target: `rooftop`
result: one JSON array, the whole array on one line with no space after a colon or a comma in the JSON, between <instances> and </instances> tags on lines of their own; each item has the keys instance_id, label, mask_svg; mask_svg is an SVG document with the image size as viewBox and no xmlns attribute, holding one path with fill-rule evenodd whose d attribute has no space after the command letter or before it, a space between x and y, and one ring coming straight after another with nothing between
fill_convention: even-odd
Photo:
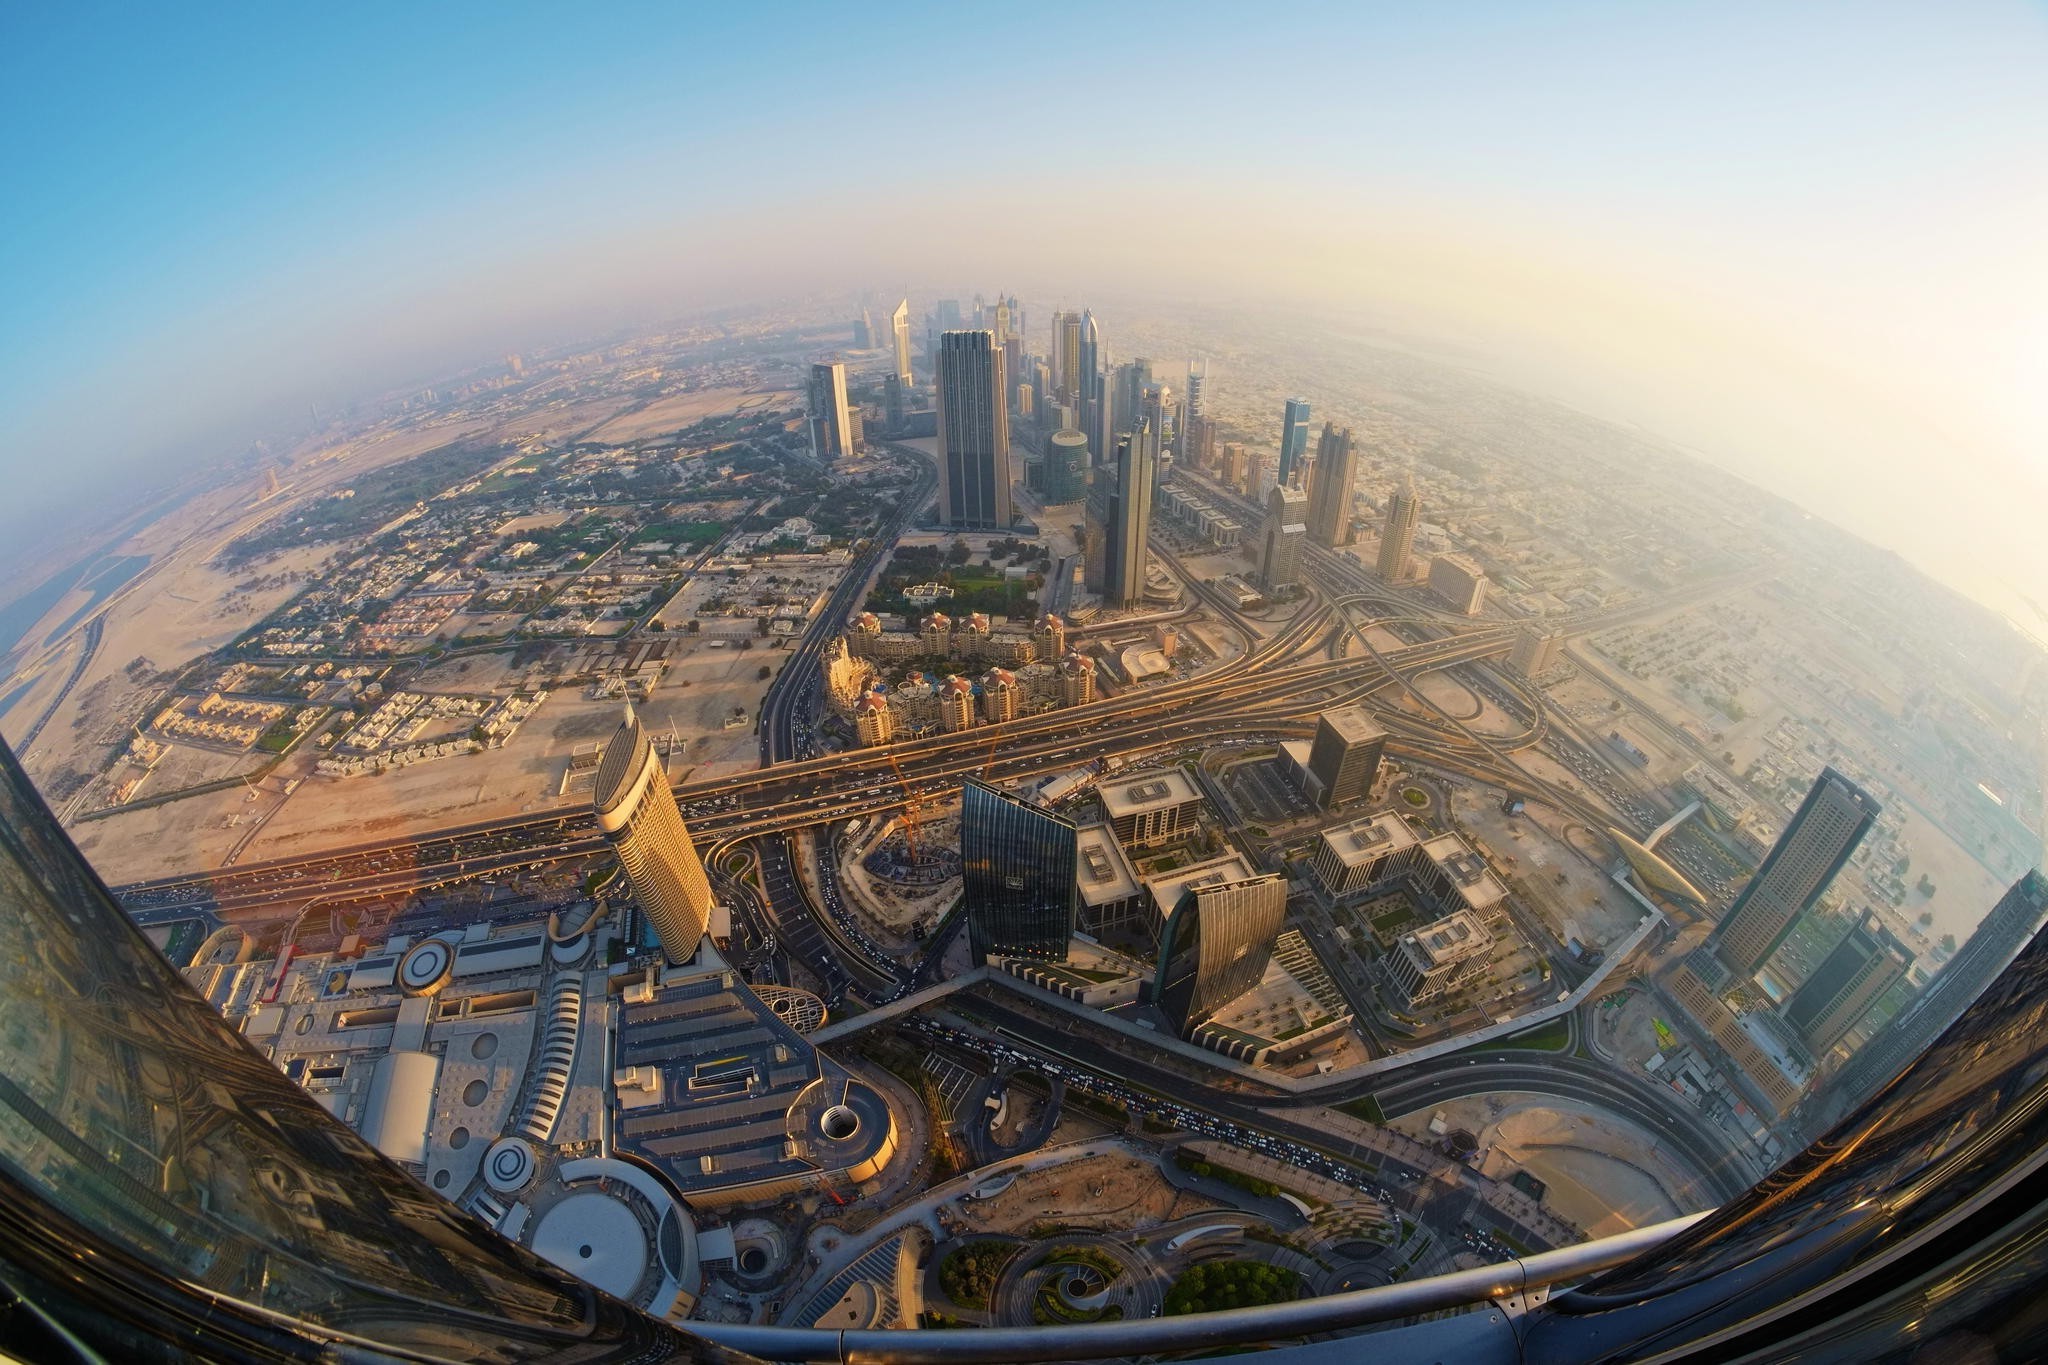
<instances>
[{"instance_id":1,"label":"rooftop","mask_svg":"<svg viewBox=\"0 0 2048 1365\"><path fill-rule=\"evenodd\" d=\"M1382 813L1323 830L1320 839L1345 867L1357 866L1387 854L1415 846L1420 840L1400 816L1390 813Z\"/></svg>"},{"instance_id":2,"label":"rooftop","mask_svg":"<svg viewBox=\"0 0 2048 1365\"><path fill-rule=\"evenodd\" d=\"M1148 879L1144 884L1162 916L1171 914L1184 893L1188 890L1255 878L1260 874L1240 854L1232 852L1192 864L1165 876Z\"/></svg>"},{"instance_id":3,"label":"rooftop","mask_svg":"<svg viewBox=\"0 0 2048 1365\"><path fill-rule=\"evenodd\" d=\"M1077 829L1077 885L1084 904L1095 907L1124 900L1137 894L1140 888L1134 871L1107 824L1088 824Z\"/></svg>"},{"instance_id":4,"label":"rooftop","mask_svg":"<svg viewBox=\"0 0 2048 1365\"><path fill-rule=\"evenodd\" d=\"M1483 910L1506 898L1506 889L1492 873L1483 857L1471 849L1459 835L1447 832L1423 843L1423 851L1456 888L1466 907L1472 910Z\"/></svg>"},{"instance_id":5,"label":"rooftop","mask_svg":"<svg viewBox=\"0 0 2048 1365\"><path fill-rule=\"evenodd\" d=\"M1493 936L1472 912L1460 909L1401 938L1401 948L1425 971L1458 963L1491 951Z\"/></svg>"},{"instance_id":6,"label":"rooftop","mask_svg":"<svg viewBox=\"0 0 2048 1365\"><path fill-rule=\"evenodd\" d=\"M658 1098L621 1113L614 1136L617 1151L653 1165L684 1194L844 1168L866 1160L888 1140L890 1121L883 1099L813 1048L726 968L668 976L658 988L639 996L629 995L619 1010L614 1065L619 1072L646 1066L660 1072Z\"/></svg>"},{"instance_id":7,"label":"rooftop","mask_svg":"<svg viewBox=\"0 0 2048 1365\"><path fill-rule=\"evenodd\" d=\"M1186 774L1176 769L1160 769L1132 775L1100 785L1100 793L1106 810L1112 818L1144 814L1199 800L1200 794Z\"/></svg>"},{"instance_id":8,"label":"rooftop","mask_svg":"<svg viewBox=\"0 0 2048 1365\"><path fill-rule=\"evenodd\" d=\"M1358 743L1386 737L1387 732L1364 706L1348 706L1320 713L1319 720L1328 724L1346 743Z\"/></svg>"}]
</instances>

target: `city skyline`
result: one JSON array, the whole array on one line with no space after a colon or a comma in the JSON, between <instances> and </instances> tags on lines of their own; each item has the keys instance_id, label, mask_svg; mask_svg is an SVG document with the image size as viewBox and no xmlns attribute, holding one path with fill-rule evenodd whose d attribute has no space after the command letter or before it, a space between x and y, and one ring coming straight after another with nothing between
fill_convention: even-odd
<instances>
[{"instance_id":1,"label":"city skyline","mask_svg":"<svg viewBox=\"0 0 2048 1365\"><path fill-rule=\"evenodd\" d=\"M1406 72L1340 120L1253 81L1209 116L1266 131L1306 162L1408 101L1446 116L1399 118L1421 140L1335 158L1327 217L1352 223L1350 250L1309 224L1281 227L1273 240L1288 277L1245 279L1236 297L1290 298L1319 327L1365 300L1432 344L1483 348L1516 383L1651 429L1909 559L2035 630L2048 564L2012 511L2041 486L2038 409L2021 381L2040 353L2041 288L2013 231L2048 117L2029 55L2048 51L2048 24L1986 5L1947 16L1725 13L1590 11L1559 23L1586 42L1539 40L1490 16L1321 16L1324 51L1357 50ZM92 67L53 87L55 66L24 61L5 84L30 128L53 110L105 110L71 122L74 145L100 149L123 138L122 109L178 107L184 147L225 144L226 158L85 156L94 180L21 142L12 179L47 197L51 212L9 220L10 256L43 262L3 338L29 448L62 443L79 457L10 469L28 527L78 488L78 473L147 447L149 469L234 455L321 410L549 338L592 333L658 297L715 303L803 260L843 281L861 256L886 278L1072 275L1080 263L1048 259L1032 234L982 236L973 261L929 243L972 241L922 179L904 180L873 236L820 252L805 232L741 212L712 219L679 191L652 197L598 245L505 226L485 166L536 156L573 178L638 177L676 150L644 126L571 170L564 159L596 114L565 124L496 90L477 99L498 121L478 123L429 98L369 112L306 66L340 46L405 89L441 89L413 75L481 36L445 22L414 26L401 44L368 21L306 44L284 24L214 38L193 61L159 62L199 36L126 26ZM231 165L300 166L294 132L366 176L376 201L448 206L445 214L386 214L415 226L364 231L345 176L295 174L259 208L205 190ZM1767 88L1800 135L1758 140L1700 109L1737 77ZM771 193L748 163L760 137L693 152L701 182L746 202ZM1152 254L1162 275L1236 276L1209 237L1179 228ZM1644 101L1628 135L1580 136L1587 90L1624 98L1640 87L1684 96ZM935 56L966 37L908 20L879 32L845 25L842 40ZM545 62L531 15L515 14L487 41L506 70ZM1520 133L1513 158L1475 115L1512 74ZM1999 148L2018 176L1965 177L1934 145ZM1265 38L1221 24L1194 26L1198 66ZM79 401L111 366L141 385L134 407ZM735 62L681 99L691 113L759 73ZM1257 169L1223 212L1184 217L1251 231ZM282 310L323 319L316 348L275 345ZM1078 286L1131 281L1126 248L1112 241ZM378 165L374 149L401 116L419 157ZM707 35L673 27L635 40L641 62ZM1916 491L1928 468L1972 472L1932 507ZM1951 132L1875 137L1910 105ZM147 357L193 348L233 367L153 366ZM36 36L60 44L78 21L41 16ZM1658 175L1638 175L1643 150L1661 136ZM457 182L424 171L452 160L475 168ZM218 81L209 63L233 51L236 80ZM154 208L143 216L111 212L110 195ZM569 41L609 47L597 26ZM1179 203L1191 180L1167 167ZM1511 212L1487 196L1521 193Z\"/></svg>"}]
</instances>

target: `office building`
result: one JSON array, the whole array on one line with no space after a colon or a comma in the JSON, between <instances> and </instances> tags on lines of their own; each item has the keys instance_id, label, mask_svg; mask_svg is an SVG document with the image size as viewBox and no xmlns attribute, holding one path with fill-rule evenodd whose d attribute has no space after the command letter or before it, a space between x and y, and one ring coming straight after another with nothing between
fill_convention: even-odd
<instances>
[{"instance_id":1,"label":"office building","mask_svg":"<svg viewBox=\"0 0 2048 1365\"><path fill-rule=\"evenodd\" d=\"M1419 857L1421 841L1412 828L1397 815L1389 813L1364 818L1322 830L1310 867L1331 896L1342 897L1365 891L1411 871Z\"/></svg>"},{"instance_id":2,"label":"office building","mask_svg":"<svg viewBox=\"0 0 2048 1365\"><path fill-rule=\"evenodd\" d=\"M1044 462L1043 491L1044 502L1050 506L1078 502L1085 496L1090 463L1087 439L1081 431L1069 429L1053 432L1047 440Z\"/></svg>"},{"instance_id":3,"label":"office building","mask_svg":"<svg viewBox=\"0 0 2048 1365\"><path fill-rule=\"evenodd\" d=\"M1224 487L1250 497L1256 496L1249 480L1250 469L1245 446L1240 442L1227 442L1222 444L1217 477Z\"/></svg>"},{"instance_id":4,"label":"office building","mask_svg":"<svg viewBox=\"0 0 2048 1365\"><path fill-rule=\"evenodd\" d=\"M866 350L875 348L879 343L870 307L863 305L859 316L854 325L854 344L856 349Z\"/></svg>"},{"instance_id":5,"label":"office building","mask_svg":"<svg viewBox=\"0 0 2048 1365\"><path fill-rule=\"evenodd\" d=\"M1826 768L1817 780L1762 864L1705 944L1729 971L1740 976L1751 976L1785 940L1797 918L1815 905L1873 824L1881 808L1874 799L1832 768Z\"/></svg>"},{"instance_id":6,"label":"office building","mask_svg":"<svg viewBox=\"0 0 2048 1365\"><path fill-rule=\"evenodd\" d=\"M1003 354L988 331L951 331L942 335L938 360L937 403L940 479L939 501L941 520L951 527L1007 528L1012 520L1008 411Z\"/></svg>"},{"instance_id":7,"label":"office building","mask_svg":"<svg viewBox=\"0 0 2048 1365\"><path fill-rule=\"evenodd\" d=\"M1090 470L1085 497L1081 549L1083 564L1083 583L1088 592L1102 595L1108 582L1109 548L1116 485L1116 467L1112 464ZM1116 438L1120 448L1128 442L1128 435Z\"/></svg>"},{"instance_id":8,"label":"office building","mask_svg":"<svg viewBox=\"0 0 2048 1365\"><path fill-rule=\"evenodd\" d=\"M1080 393L1078 426L1087 439L1093 463L1102 463L1111 447L1112 436L1106 378L1102 371L1101 330L1091 310L1083 310L1080 338Z\"/></svg>"},{"instance_id":9,"label":"office building","mask_svg":"<svg viewBox=\"0 0 2048 1365\"><path fill-rule=\"evenodd\" d=\"M1798 1031L1816 1057L1823 1057L1859 1025L1874 1004L1910 969L1914 955L1881 924L1874 912L1867 910L1845 938L1826 955L1784 1005L1782 1013L1789 1024Z\"/></svg>"},{"instance_id":10,"label":"office building","mask_svg":"<svg viewBox=\"0 0 2048 1365\"><path fill-rule=\"evenodd\" d=\"M900 302L892 312L890 321L895 377L905 391L914 386L911 357L910 324L906 298Z\"/></svg>"},{"instance_id":11,"label":"office building","mask_svg":"<svg viewBox=\"0 0 2048 1365\"><path fill-rule=\"evenodd\" d=\"M623 721L605 749L594 783L594 806L599 829L615 850L637 902L670 962L683 963L695 959L712 915L714 898L704 870L680 814L662 762L628 702Z\"/></svg>"},{"instance_id":12,"label":"office building","mask_svg":"<svg viewBox=\"0 0 2048 1365\"><path fill-rule=\"evenodd\" d=\"M1272 489L1267 500L1267 514L1263 524L1259 574L1262 587L1270 593L1292 586L1299 577L1302 546L1307 538L1307 497L1297 489L1282 483Z\"/></svg>"},{"instance_id":13,"label":"office building","mask_svg":"<svg viewBox=\"0 0 2048 1365\"><path fill-rule=\"evenodd\" d=\"M810 450L814 459L825 461L848 457L858 453L853 433L853 421L848 402L845 365L839 362L813 364L806 392L806 403Z\"/></svg>"},{"instance_id":14,"label":"office building","mask_svg":"<svg viewBox=\"0 0 2048 1365\"><path fill-rule=\"evenodd\" d=\"M1126 847L1136 848L1168 843L1196 830L1203 797L1190 778L1178 769L1158 769L1125 776L1100 784L1099 795L1113 832Z\"/></svg>"},{"instance_id":15,"label":"office building","mask_svg":"<svg viewBox=\"0 0 2048 1365\"><path fill-rule=\"evenodd\" d=\"M1861 1047L1815 1100L1824 1112L1815 1118L1832 1123L1896 1077L1952 1027L2027 945L2048 918L2048 880L2037 870L2026 873L2007 891L1933 980L1876 1035Z\"/></svg>"},{"instance_id":16,"label":"office building","mask_svg":"<svg viewBox=\"0 0 2048 1365\"><path fill-rule=\"evenodd\" d=\"M1064 959L1075 924L1077 900L1077 833L1073 822L972 778L963 785L960 829L963 887L971 947L977 965L995 957L1020 957L1056 961Z\"/></svg>"},{"instance_id":17,"label":"office building","mask_svg":"<svg viewBox=\"0 0 2048 1365\"><path fill-rule=\"evenodd\" d=\"M1154 492L1156 439L1143 421L1138 431L1118 436L1114 489L1108 497L1102 597L1108 607L1131 608L1143 603Z\"/></svg>"},{"instance_id":18,"label":"office building","mask_svg":"<svg viewBox=\"0 0 2048 1365\"><path fill-rule=\"evenodd\" d=\"M1297 397L1286 400L1281 431L1279 457L1276 478L1279 485L1295 486L1301 464L1306 460L1309 434L1310 404L1306 398Z\"/></svg>"},{"instance_id":19,"label":"office building","mask_svg":"<svg viewBox=\"0 0 2048 1365\"><path fill-rule=\"evenodd\" d=\"M1360 705L1320 713L1306 766L1310 799L1322 810L1333 810L1370 796L1385 749L1388 733L1374 720L1371 713Z\"/></svg>"},{"instance_id":20,"label":"office building","mask_svg":"<svg viewBox=\"0 0 2048 1365\"><path fill-rule=\"evenodd\" d=\"M1096 823L1080 826L1077 831L1077 888L1081 929L1095 938L1111 932L1126 934L1149 933L1146 923L1144 889L1109 825Z\"/></svg>"},{"instance_id":21,"label":"office building","mask_svg":"<svg viewBox=\"0 0 2048 1365\"><path fill-rule=\"evenodd\" d=\"M1386 584L1404 582L1408 577L1419 510L1419 503L1410 481L1389 497L1383 521L1377 560L1377 574Z\"/></svg>"},{"instance_id":22,"label":"office building","mask_svg":"<svg viewBox=\"0 0 2048 1365\"><path fill-rule=\"evenodd\" d=\"M1465 556L1456 554L1438 555L1430 561L1428 581L1431 592L1453 610L1467 616L1477 616L1483 607L1487 582L1484 571L1472 560Z\"/></svg>"},{"instance_id":23,"label":"office building","mask_svg":"<svg viewBox=\"0 0 2048 1365\"><path fill-rule=\"evenodd\" d=\"M1556 666L1565 638L1565 632L1524 626L1517 635L1509 660L1510 669L1525 678L1534 678Z\"/></svg>"},{"instance_id":24,"label":"office building","mask_svg":"<svg viewBox=\"0 0 2048 1365\"><path fill-rule=\"evenodd\" d=\"M1075 312L1059 311L1053 314L1050 359L1052 363L1054 389L1062 402L1078 408L1083 391L1083 314Z\"/></svg>"},{"instance_id":25,"label":"office building","mask_svg":"<svg viewBox=\"0 0 2048 1365\"><path fill-rule=\"evenodd\" d=\"M1155 979L1154 1000L1176 1031L1184 1035L1260 983L1287 911L1287 881L1278 873L1187 888L1165 921Z\"/></svg>"},{"instance_id":26,"label":"office building","mask_svg":"<svg viewBox=\"0 0 2048 1365\"><path fill-rule=\"evenodd\" d=\"M1389 980L1402 992L1410 1008L1438 998L1483 973L1490 961L1495 939L1475 913L1459 910L1401 937L1387 957Z\"/></svg>"},{"instance_id":27,"label":"office building","mask_svg":"<svg viewBox=\"0 0 2048 1365\"><path fill-rule=\"evenodd\" d=\"M1352 497L1357 475L1357 457L1350 428L1338 429L1327 421L1322 430L1309 481L1307 525L1310 539L1327 548L1339 548L1350 544L1352 539Z\"/></svg>"}]
</instances>

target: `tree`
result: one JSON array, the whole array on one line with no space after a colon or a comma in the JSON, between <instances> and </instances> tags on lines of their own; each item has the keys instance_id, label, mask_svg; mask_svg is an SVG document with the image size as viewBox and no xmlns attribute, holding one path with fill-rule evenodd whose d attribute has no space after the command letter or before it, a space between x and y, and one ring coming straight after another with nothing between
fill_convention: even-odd
<instances>
[{"instance_id":1,"label":"tree","mask_svg":"<svg viewBox=\"0 0 2048 1365\"><path fill-rule=\"evenodd\" d=\"M1930 927L1934 921L1934 917L1930 909L1929 911L1923 911L1918 917L1917 923L1923 928Z\"/></svg>"},{"instance_id":2,"label":"tree","mask_svg":"<svg viewBox=\"0 0 2048 1365\"><path fill-rule=\"evenodd\" d=\"M771 677L773 673L772 667L768 665L763 665L758 669L757 676L758 680L765 680Z\"/></svg>"}]
</instances>

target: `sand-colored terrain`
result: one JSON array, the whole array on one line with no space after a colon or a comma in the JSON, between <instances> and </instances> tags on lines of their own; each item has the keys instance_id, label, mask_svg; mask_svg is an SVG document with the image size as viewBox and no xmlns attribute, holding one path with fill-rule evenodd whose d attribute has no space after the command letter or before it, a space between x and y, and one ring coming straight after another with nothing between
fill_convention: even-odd
<instances>
[{"instance_id":1,"label":"sand-colored terrain","mask_svg":"<svg viewBox=\"0 0 2048 1365\"><path fill-rule=\"evenodd\" d=\"M624 412L586 433L586 440L625 443L682 430L709 416L788 407L798 396L791 390L756 390L728 387L707 389L660 399L634 410Z\"/></svg>"},{"instance_id":2,"label":"sand-colored terrain","mask_svg":"<svg viewBox=\"0 0 2048 1365\"><path fill-rule=\"evenodd\" d=\"M263 785L263 796L252 804L238 788L77 823L72 833L102 876L117 884L219 865L233 852L242 864L373 839L394 838L457 824L588 805L589 775L563 783L574 751L607 740L620 722L620 701L589 698L583 688L557 689L506 747L347 779L311 776L315 752L293 754ZM787 654L763 647L744 652L672 642L669 672L651 698L637 707L644 724L657 735L673 731L681 745L670 765L678 781L734 773L758 766L758 740L752 728L759 699L770 682L759 677L760 668L779 669ZM516 682L507 653L447 664L420 676L420 688L488 693ZM289 797L282 794L282 778L307 777ZM745 721L726 727L735 708L744 709Z\"/></svg>"},{"instance_id":3,"label":"sand-colored terrain","mask_svg":"<svg viewBox=\"0 0 2048 1365\"><path fill-rule=\"evenodd\" d=\"M1434 1141L1427 1125L1432 1114L1440 1111L1449 1127L1469 1129L1480 1137L1482 1173L1503 1181L1522 1168L1546 1183L1545 1204L1555 1213L1580 1225L1595 1239L1666 1219L1706 1206L1709 1199L1695 1188L1692 1176L1664 1153L1651 1135L1634 1124L1565 1100L1506 1093L1457 1101L1400 1118L1391 1125L1424 1141Z\"/></svg>"}]
</instances>

